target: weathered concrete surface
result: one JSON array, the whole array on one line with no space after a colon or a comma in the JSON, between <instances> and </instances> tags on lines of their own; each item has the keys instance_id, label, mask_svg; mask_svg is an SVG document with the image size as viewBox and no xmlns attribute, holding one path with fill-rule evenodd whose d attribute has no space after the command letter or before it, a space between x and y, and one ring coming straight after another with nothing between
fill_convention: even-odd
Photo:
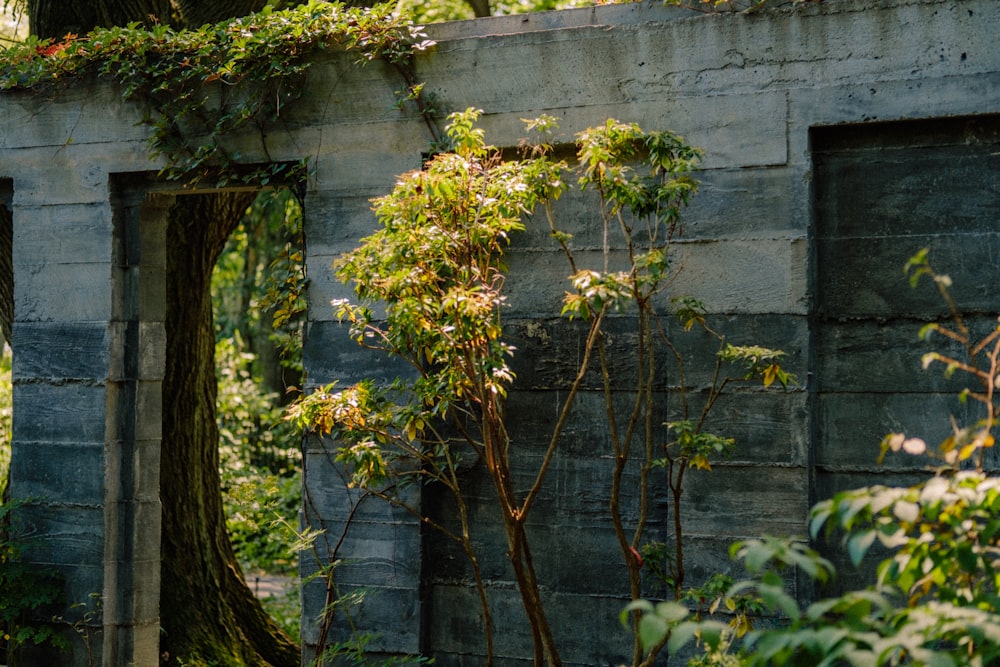
<instances>
[{"instance_id":1,"label":"weathered concrete surface","mask_svg":"<svg viewBox=\"0 0 1000 667\"><path fill-rule=\"evenodd\" d=\"M887 430L934 434L946 423L926 406L950 407L953 385L917 370L916 324L940 313L932 293L908 290L900 269L908 255L929 243L942 270L953 274L967 307L985 316L1000 309L996 296L998 140L1000 105L1000 5L991 0L829 0L821 4L744 15L700 16L652 2L430 26L438 46L417 60L418 74L444 109L484 108L483 126L491 143L513 147L522 134L520 119L548 112L560 120L562 140L609 117L678 132L706 151L701 191L690 208L676 258L683 268L671 292L702 298L732 340L783 347L802 385L782 395L737 390L718 406L717 427L740 439L737 454L709 475L691 475L685 515L692 538L688 561L694 580L731 567L724 553L730 540L769 532L802 534L809 502L847 484L904 479L914 466L874 467L875 446ZM155 664L158 581L157 465L162 363L162 198L142 175L151 170L139 110L120 103L115 87L97 81L54 96L0 94L0 202L10 202L15 228L15 434L12 491L29 501L21 516L41 537L30 556L63 571L70 603L104 594L101 658L104 664ZM313 384L400 372L391 360L369 356L347 341L326 302L349 293L330 276L329 263L374 228L367 199L390 190L397 174L419 167L429 140L419 118L394 109L395 74L375 64L358 70L347 57L331 56L311 70L307 94L266 135L233 139L248 160L312 160L305 205L311 304L304 361ZM624 600L625 574L605 516L608 488L606 428L598 416L603 398L590 382L530 525L555 628L567 664L619 664L628 642L616 619ZM341 547L341 585L370 591L358 627L378 632L376 650L431 653L442 665L476 664L482 651L474 598L459 554L404 515L366 500ZM509 326L520 380L510 404L524 474L545 438L577 357L581 332L557 317L568 269L543 230L531 228L513 241ZM492 597L502 664L527 663L530 645L498 532L489 526L490 488L472 475L478 538ZM318 441L306 443L307 520L339 537L353 499ZM559 204L584 255L595 256L601 242L584 202L570 197ZM304 591L306 656L318 638L314 618L325 601L321 584ZM653 537L667 538L666 495L657 491ZM689 353L710 360L708 340L680 338ZM627 354L628 321L612 322L621 354ZM447 507L430 489L421 502L447 519ZM675 381L665 364L656 382L666 395ZM60 664L87 664L80 646ZM706 376L694 368L689 378L699 387Z\"/></svg>"}]
</instances>

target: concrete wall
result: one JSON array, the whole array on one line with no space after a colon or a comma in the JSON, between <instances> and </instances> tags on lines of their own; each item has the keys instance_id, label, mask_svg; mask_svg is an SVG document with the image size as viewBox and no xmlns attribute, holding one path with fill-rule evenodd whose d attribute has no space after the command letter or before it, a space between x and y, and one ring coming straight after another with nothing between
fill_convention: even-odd
<instances>
[{"instance_id":1,"label":"concrete wall","mask_svg":"<svg viewBox=\"0 0 1000 667\"><path fill-rule=\"evenodd\" d=\"M676 131L706 151L701 191L686 215L674 293L700 297L733 340L783 348L802 385L784 394L736 391L719 406L718 426L740 440L735 458L689 481L690 572L694 580L730 566L724 552L730 540L768 533L801 534L810 501L843 485L910 474L913 467L875 469L877 442L887 430L940 431L941 420L925 411L927 392L938 406L952 388L919 373L910 325L939 312L933 295L908 291L899 268L909 253L930 242L959 282L967 283L975 311L994 312L998 163L996 114L1000 112L1000 7L992 0L829 0L822 4L743 15L704 16L646 3L431 26L438 47L418 59L418 75L444 110L481 106L490 143L513 147L522 133L520 119L548 112L560 120L562 140L609 117ZM150 664L157 592L155 524L144 519L155 507L161 329L160 198L142 195L163 188L130 176L151 170L138 110L119 103L114 87L95 82L55 96L0 95L0 195L11 196L15 234L15 434L12 491L29 501L21 516L41 537L31 557L62 569L73 602L104 592L104 664ZM330 262L374 227L368 199L390 190L397 174L419 167L429 139L418 117L394 109L395 74L375 64L361 70L335 54L311 70L309 91L266 136L266 151L256 136L236 140L249 161L312 159L305 205L311 304L304 361L312 384L397 372L389 360L368 356L347 340L326 303L348 292L331 278ZM604 515L607 491L605 427L598 417L600 396L592 383L580 400L578 414L530 526L555 629L567 664L617 664L628 649L616 617L624 601L625 573ZM354 517L341 551L340 583L369 590L358 627L378 631L377 650L434 654L440 664L475 664L482 650L474 600L455 551L405 516L367 500ZM508 314L520 381L510 400L517 448L530 461L557 405L580 344L579 331L557 318L567 270L544 230L533 228L513 241ZM529 640L498 535L484 523L476 528L494 607L502 664L528 662ZM308 441L305 452L307 519L337 541L353 498L319 442ZM562 205L580 244L595 247L593 220L572 197ZM304 589L306 656L319 636L312 620L324 602L321 584ZM427 509L448 516L432 489L422 499ZM664 498L658 495L656 531L665 535ZM710 355L704 340L687 340L692 354ZM665 396L674 381L666 368L657 382ZM474 496L488 500L489 490L473 475ZM79 646L73 664L87 664ZM476 507L488 519L489 503Z\"/></svg>"}]
</instances>

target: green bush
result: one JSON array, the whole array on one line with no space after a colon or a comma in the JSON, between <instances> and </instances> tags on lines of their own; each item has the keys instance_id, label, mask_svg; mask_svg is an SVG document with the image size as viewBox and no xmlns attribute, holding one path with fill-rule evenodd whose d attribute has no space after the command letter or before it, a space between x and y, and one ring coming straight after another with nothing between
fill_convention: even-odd
<instances>
[{"instance_id":1,"label":"green bush","mask_svg":"<svg viewBox=\"0 0 1000 667\"><path fill-rule=\"evenodd\" d=\"M950 324L930 323L920 331L925 339L937 334L964 351L960 354L931 352L924 356L924 367L942 363L946 374L966 373L971 385L961 393L962 400L980 404L983 417L964 427L952 421L952 433L938 447L940 464L924 482L908 487L870 486L843 492L814 506L810 519L811 538L839 536L852 562L859 565L876 543L890 552L878 565L876 579L869 587L826 598L803 607L785 591L784 575L793 569L822 584L835 576L833 565L804 544L788 539L767 538L735 544L732 551L752 577L727 591L727 598L751 592L760 597L767 612L785 621L777 628L752 631L737 644L725 624L695 618L685 604L638 601L626 609L643 611L638 633L645 644L667 641L669 650L676 651L697 637L707 656L695 664L723 664L722 657L751 667L849 665L867 666L912 665L946 667L995 665L1000 661L1000 479L983 472L985 450L994 446L993 432L1000 410L994 391L1000 382L1000 325L981 338L974 337L949 293L950 279L933 271L924 249L905 264L912 286L929 276L950 309ZM930 452L924 440L893 432L882 441L882 454L925 455Z\"/></svg>"},{"instance_id":2,"label":"green bush","mask_svg":"<svg viewBox=\"0 0 1000 667\"><path fill-rule=\"evenodd\" d=\"M301 496L298 437L292 427L282 419L282 411L276 395L263 392L248 370L252 355L239 351L236 340L224 339L217 344L218 390L217 410L220 432L220 473L229 532L237 558L245 569L277 573L289 573L295 570L296 555L293 549L294 536L289 534L285 527L297 525Z\"/></svg>"}]
</instances>

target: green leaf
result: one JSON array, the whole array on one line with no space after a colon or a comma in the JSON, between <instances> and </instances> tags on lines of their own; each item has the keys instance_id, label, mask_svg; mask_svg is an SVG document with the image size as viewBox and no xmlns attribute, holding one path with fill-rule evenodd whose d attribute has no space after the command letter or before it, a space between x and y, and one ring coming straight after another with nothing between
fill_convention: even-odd
<instances>
[{"instance_id":1,"label":"green leaf","mask_svg":"<svg viewBox=\"0 0 1000 667\"><path fill-rule=\"evenodd\" d=\"M670 629L669 625L666 619L657 614L644 614L640 619L638 627L638 634L640 641L644 647L649 648L656 645L666 637Z\"/></svg>"},{"instance_id":2,"label":"green leaf","mask_svg":"<svg viewBox=\"0 0 1000 667\"><path fill-rule=\"evenodd\" d=\"M779 576L772 572L770 572L765 575L763 580L758 587L758 591L761 597L769 607L778 610L791 620L798 620L801 613L798 605L793 598L784 591L784 586Z\"/></svg>"},{"instance_id":3,"label":"green leaf","mask_svg":"<svg viewBox=\"0 0 1000 667\"><path fill-rule=\"evenodd\" d=\"M878 535L877 531L873 529L869 529L852 536L848 541L848 550L851 561L853 565L858 566L861 562Z\"/></svg>"},{"instance_id":4,"label":"green leaf","mask_svg":"<svg viewBox=\"0 0 1000 667\"><path fill-rule=\"evenodd\" d=\"M672 629L667 646L669 654L676 654L682 649L695 637L699 630L699 623L689 622L682 622ZM651 646L644 643L645 648Z\"/></svg>"}]
</instances>

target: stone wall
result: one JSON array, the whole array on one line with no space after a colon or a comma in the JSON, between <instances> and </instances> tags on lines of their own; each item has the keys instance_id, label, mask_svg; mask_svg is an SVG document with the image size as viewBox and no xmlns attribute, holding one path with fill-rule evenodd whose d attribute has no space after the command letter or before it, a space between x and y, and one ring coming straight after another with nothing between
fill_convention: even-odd
<instances>
[{"instance_id":1,"label":"stone wall","mask_svg":"<svg viewBox=\"0 0 1000 667\"><path fill-rule=\"evenodd\" d=\"M739 439L737 455L707 475L691 475L687 504L692 580L731 567L724 553L730 540L767 533L802 534L809 503L834 489L875 479L904 479L914 468L873 465L877 443L889 429L939 435L943 420L925 406L947 406L952 386L920 372L916 325L941 311L930 291L909 291L900 268L908 255L927 244L982 318L996 309L997 136L1000 107L1000 7L992 0L830 0L821 4L742 15L702 16L648 2L428 27L438 46L417 60L418 74L445 110L482 107L489 142L513 147L522 134L520 119L547 113L559 118L562 140L609 117L678 132L706 151L701 189L687 213L672 293L700 298L731 339L783 348L801 384L787 393L736 391L721 404L716 426ZM0 95L0 202L10 199L14 225L15 319L13 494L29 500L21 515L40 538L30 557L64 572L70 602L103 592L103 664L155 664L158 590L157 469L162 327L162 206L170 188L152 182L139 110L120 103L114 87L95 81L56 96ZM349 292L333 280L329 263L374 227L368 199L389 191L397 174L419 167L429 141L421 120L394 107L395 74L374 64L358 70L348 57L332 55L311 70L309 92L265 137L245 136L241 152L251 161L311 159L305 211L310 287L305 363L312 385L397 373L390 360L368 356L347 339L326 303ZM606 428L598 417L601 395L589 384L530 527L555 628L567 664L619 664L628 642L616 619L625 597L625 572L604 515L607 495ZM439 664L475 664L483 651L472 592L455 551L398 512L367 500L353 518L341 551L340 584L369 591L358 627L378 631L378 651L435 654ZM510 401L517 450L530 458L550 423L580 345L579 332L557 316L568 270L544 231L530 226L512 245L509 323L519 381ZM531 648L498 534L488 527L490 491L473 474L483 566L490 583L502 664L528 662ZM306 520L339 539L353 497L319 442L305 446ZM593 221L577 198L560 203L581 245L598 248ZM304 590L306 656L319 637L313 619L325 600L321 584ZM665 499L658 493L655 532L666 535ZM420 499L429 511L445 513L432 488ZM665 398L675 380L665 368L657 383ZM711 355L704 340L691 338L691 354ZM87 664L79 646L70 664Z\"/></svg>"}]
</instances>

